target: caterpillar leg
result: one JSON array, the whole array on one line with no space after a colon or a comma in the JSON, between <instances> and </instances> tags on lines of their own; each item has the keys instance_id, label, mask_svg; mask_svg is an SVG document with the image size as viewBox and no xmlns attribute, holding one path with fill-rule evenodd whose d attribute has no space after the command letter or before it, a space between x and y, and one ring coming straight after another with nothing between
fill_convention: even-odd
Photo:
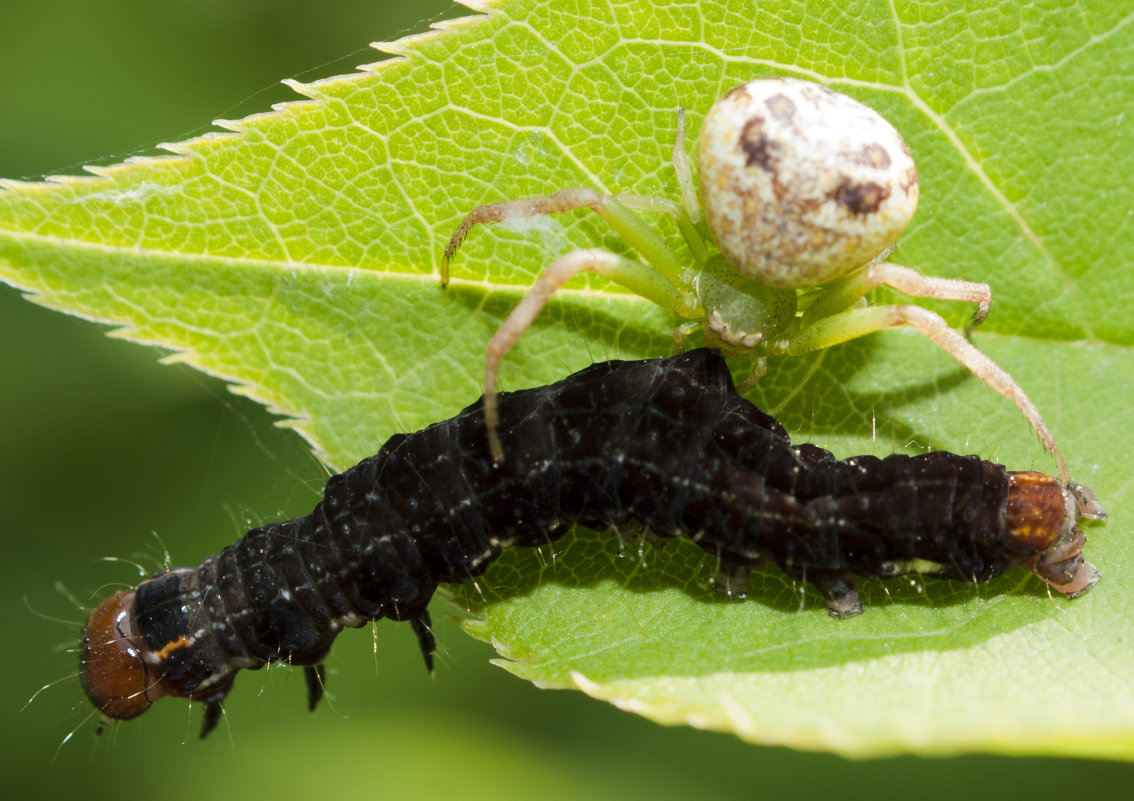
<instances>
[{"instance_id":1,"label":"caterpillar leg","mask_svg":"<svg viewBox=\"0 0 1134 801\"><path fill-rule=\"evenodd\" d=\"M847 572L832 572L813 575L808 577L826 598L829 614L834 617L843 619L855 616L863 612L864 608L859 599L857 583L853 575Z\"/></svg>"},{"instance_id":2,"label":"caterpillar leg","mask_svg":"<svg viewBox=\"0 0 1134 801\"><path fill-rule=\"evenodd\" d=\"M320 700L323 698L325 689L325 670L322 664L304 667L304 673L307 689L307 700L309 711L314 711Z\"/></svg>"},{"instance_id":3,"label":"caterpillar leg","mask_svg":"<svg viewBox=\"0 0 1134 801\"><path fill-rule=\"evenodd\" d=\"M203 739L215 728L223 714L222 702L218 700L206 702L204 712L202 718L202 724L199 736L199 739Z\"/></svg>"},{"instance_id":4,"label":"caterpillar leg","mask_svg":"<svg viewBox=\"0 0 1134 801\"><path fill-rule=\"evenodd\" d=\"M749 565L731 561L727 558L722 556L714 581L714 587L716 591L731 599L746 600L746 589L749 582L751 569Z\"/></svg>"},{"instance_id":5,"label":"caterpillar leg","mask_svg":"<svg viewBox=\"0 0 1134 801\"><path fill-rule=\"evenodd\" d=\"M427 609L411 621L411 625L418 639L419 646L423 655L427 669L431 674L434 669L434 661L433 657L436 651L436 643L432 628L432 622L429 614Z\"/></svg>"}]
</instances>

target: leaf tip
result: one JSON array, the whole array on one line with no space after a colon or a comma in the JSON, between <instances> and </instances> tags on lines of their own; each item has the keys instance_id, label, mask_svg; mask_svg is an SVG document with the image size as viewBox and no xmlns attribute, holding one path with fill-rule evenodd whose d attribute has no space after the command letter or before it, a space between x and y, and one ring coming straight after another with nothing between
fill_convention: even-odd
<instances>
[{"instance_id":1,"label":"leaf tip","mask_svg":"<svg viewBox=\"0 0 1134 801\"><path fill-rule=\"evenodd\" d=\"M456 2L478 13L486 14L490 12L494 3L490 0L456 0Z\"/></svg>"},{"instance_id":2,"label":"leaf tip","mask_svg":"<svg viewBox=\"0 0 1134 801\"><path fill-rule=\"evenodd\" d=\"M425 44L438 38L451 31L466 29L476 22L485 19L494 5L493 0L456 0L460 4L477 13L450 19L436 20L429 23L429 31L403 37L393 41L376 41L370 43L370 47L382 53L397 57L407 57L412 55ZM387 62L359 66L360 70L372 72L384 66Z\"/></svg>"}]
</instances>

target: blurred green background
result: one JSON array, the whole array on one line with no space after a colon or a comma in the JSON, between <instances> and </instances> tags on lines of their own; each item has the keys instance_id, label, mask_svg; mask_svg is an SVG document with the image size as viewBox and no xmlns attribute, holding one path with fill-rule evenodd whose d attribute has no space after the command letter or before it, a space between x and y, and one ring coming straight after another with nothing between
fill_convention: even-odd
<instances>
[{"instance_id":1,"label":"blurred green background","mask_svg":"<svg viewBox=\"0 0 1134 801\"><path fill-rule=\"evenodd\" d=\"M4 515L2 705L0 787L7 798L183 798L252 796L338 798L655 798L827 796L875 799L1054 796L1127 797L1134 775L1132 766L1064 760L975 757L849 762L836 757L745 745L728 736L660 727L575 693L541 691L488 664L493 652L444 621L444 604L434 603L441 650L436 678L427 679L409 629L388 624L343 635L328 664L332 701L312 717L304 711L302 675L284 668L242 675L218 731L204 744L195 740L200 710L172 700L94 740L94 722L74 674L81 611L55 585L63 585L85 606L138 576L129 564L101 562L102 557L136 558L149 571L159 568L165 548L175 563L195 563L256 523L308 511L325 474L295 435L273 427L269 414L187 368L159 366L160 352L109 339L91 324L39 309L0 287L0 368L8 378L0 399L0 507ZM202 134L213 118L246 116L293 97L278 79L327 77L380 58L366 43L424 31L430 21L463 14L446 1L345 0L319 5L291 0L203 0L178 5L126 0L4 0L0 14L0 176L33 180L157 152L154 144ZM24 708L41 685L59 680Z\"/></svg>"}]
</instances>

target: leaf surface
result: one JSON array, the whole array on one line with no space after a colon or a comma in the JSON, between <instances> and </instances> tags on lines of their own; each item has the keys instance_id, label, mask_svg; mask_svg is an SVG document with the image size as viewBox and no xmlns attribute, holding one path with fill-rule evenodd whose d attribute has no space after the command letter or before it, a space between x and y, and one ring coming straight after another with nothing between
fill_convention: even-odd
<instances>
[{"instance_id":1,"label":"leaf surface","mask_svg":"<svg viewBox=\"0 0 1134 801\"><path fill-rule=\"evenodd\" d=\"M1105 577L1086 599L1051 600L1037 581L1016 573L979 587L906 580L871 586L865 616L829 621L820 601L768 570L746 604L725 603L706 588L715 566L686 542L659 552L585 532L539 552L510 551L482 582L455 590L458 604L486 617L465 627L498 645L509 670L545 685L574 686L655 719L733 731L748 739L859 754L985 750L1131 757L1134 752L1134 665L1125 613L1130 597L1130 393L1134 380L1130 205L1134 32L1129 11L1105 2L990 3L961 14L934 4L863 2L817 12L799 3L552 3L502 0L475 17L382 48L398 57L348 76L295 87L307 99L224 126L226 132L167 147L173 154L34 185L8 182L0 193L0 276L49 307L90 318L225 380L285 418L336 469L372 453L388 435L450 416L480 393L484 344L544 263L575 246L625 247L600 221L583 213L474 231L455 262L450 290L440 289L437 269L444 244L464 213L479 204L574 187L677 197L670 157L678 106L689 110L692 132L717 95L746 79L783 74L820 81L876 107L901 130L919 162L923 202L894 259L930 274L989 281L994 311L974 341L1015 376L1046 416L1080 481L1093 487L1113 514L1107 526L1090 528L1088 552ZM917 335L895 330L805 358L775 363L752 397L794 433L840 454L935 448L978 453L1017 468L1053 469L1016 411ZM672 316L599 280L578 280L563 292L504 362L504 388L546 384L597 359L660 356L669 352ZM969 310L940 306L954 324Z\"/></svg>"}]
</instances>

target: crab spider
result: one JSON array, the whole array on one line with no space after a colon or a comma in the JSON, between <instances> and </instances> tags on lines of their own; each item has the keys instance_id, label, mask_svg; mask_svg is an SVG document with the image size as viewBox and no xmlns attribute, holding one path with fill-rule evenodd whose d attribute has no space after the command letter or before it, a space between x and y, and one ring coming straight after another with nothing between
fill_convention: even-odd
<instances>
[{"instance_id":1,"label":"crab spider","mask_svg":"<svg viewBox=\"0 0 1134 801\"><path fill-rule=\"evenodd\" d=\"M978 304L969 331L987 316L992 298L988 284L930 277L887 260L918 205L918 178L913 158L897 130L877 112L831 89L798 79L760 79L741 85L720 98L705 118L698 139L699 180L696 189L684 143L684 114L680 111L673 158L682 201L650 196L606 195L588 188L565 189L548 195L479 206L470 212L452 236L442 260L442 284L448 284L450 261L473 226L519 217L588 208L606 220L642 258L641 262L598 248L579 249L554 259L487 344L484 410L494 458L503 458L495 429L497 380L501 358L533 321L557 289L583 271L600 274L688 320L674 332L678 345L687 333L703 327L707 343L731 354L751 351L759 357L755 377L762 374L767 355L790 356L830 347L892 326L909 325L942 348L994 390L1012 400L1055 460L1061 481L1070 481L1066 463L1038 410L1011 376L932 311L911 304L867 305L865 295L883 285L913 297L953 300ZM687 265L637 213L644 210L672 214L696 263Z\"/></svg>"}]
</instances>

